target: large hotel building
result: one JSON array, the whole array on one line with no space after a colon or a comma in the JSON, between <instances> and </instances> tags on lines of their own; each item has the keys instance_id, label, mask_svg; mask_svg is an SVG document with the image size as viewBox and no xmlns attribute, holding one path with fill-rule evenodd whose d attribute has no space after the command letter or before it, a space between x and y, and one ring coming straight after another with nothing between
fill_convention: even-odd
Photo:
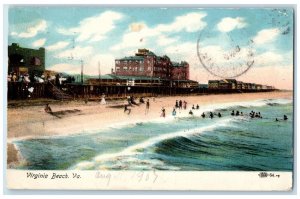
<instances>
[{"instance_id":1,"label":"large hotel building","mask_svg":"<svg viewBox=\"0 0 300 199\"><path fill-rule=\"evenodd\" d=\"M159 78L169 80L189 80L189 65L186 61L176 62L172 62L169 57L165 55L163 56L158 56L153 53L147 49L138 49L138 52L133 56L126 57L119 59L115 60L115 75L134 76L142 76Z\"/></svg>"}]
</instances>

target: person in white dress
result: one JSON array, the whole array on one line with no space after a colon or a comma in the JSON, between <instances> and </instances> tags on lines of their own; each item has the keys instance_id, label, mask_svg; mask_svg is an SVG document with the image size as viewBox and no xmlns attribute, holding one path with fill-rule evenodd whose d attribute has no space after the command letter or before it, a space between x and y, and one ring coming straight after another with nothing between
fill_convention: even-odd
<instances>
[{"instance_id":1,"label":"person in white dress","mask_svg":"<svg viewBox=\"0 0 300 199\"><path fill-rule=\"evenodd\" d=\"M105 105L106 103L105 98L105 94L103 92L101 99L101 105Z\"/></svg>"}]
</instances>

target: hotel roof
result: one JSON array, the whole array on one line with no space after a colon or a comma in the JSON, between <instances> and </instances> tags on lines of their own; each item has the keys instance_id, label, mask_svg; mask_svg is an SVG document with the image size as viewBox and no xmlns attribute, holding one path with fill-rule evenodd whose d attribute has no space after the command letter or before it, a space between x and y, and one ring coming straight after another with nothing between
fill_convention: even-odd
<instances>
[{"instance_id":1,"label":"hotel roof","mask_svg":"<svg viewBox=\"0 0 300 199\"><path fill-rule=\"evenodd\" d=\"M186 63L187 65L187 62L183 61L179 62L181 63L177 62L172 62L172 65L175 67L184 67Z\"/></svg>"},{"instance_id":2,"label":"hotel roof","mask_svg":"<svg viewBox=\"0 0 300 199\"><path fill-rule=\"evenodd\" d=\"M138 61L136 60L140 61L144 60L144 57L142 56L128 56L130 57L126 57L119 59L115 59L118 61L132 61L130 60Z\"/></svg>"}]
</instances>

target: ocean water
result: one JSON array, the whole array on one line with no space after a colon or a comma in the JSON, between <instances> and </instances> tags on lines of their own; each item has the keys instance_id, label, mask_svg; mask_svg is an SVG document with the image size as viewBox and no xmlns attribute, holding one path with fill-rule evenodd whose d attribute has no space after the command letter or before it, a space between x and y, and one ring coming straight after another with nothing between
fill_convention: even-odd
<instances>
[{"instance_id":1,"label":"ocean water","mask_svg":"<svg viewBox=\"0 0 300 199\"><path fill-rule=\"evenodd\" d=\"M18 169L51 170L77 169L82 170L152 170L213 171L292 171L293 167L293 105L291 100L285 99L268 99L248 102L217 104L213 106L200 107L200 110L194 110L194 116L189 116L187 110L178 112L177 117L171 116L171 112L167 112L168 117L150 122L131 124L91 133L84 133L75 135L22 140L14 141L26 163L18 166ZM209 111L221 112L222 118L216 116L212 119L200 117L201 113ZM262 119L248 117L251 110L262 113ZM244 116L230 116L231 110L238 110L244 113ZM289 119L283 122L283 115L287 115ZM275 118L281 120L276 123Z\"/></svg>"}]
</instances>

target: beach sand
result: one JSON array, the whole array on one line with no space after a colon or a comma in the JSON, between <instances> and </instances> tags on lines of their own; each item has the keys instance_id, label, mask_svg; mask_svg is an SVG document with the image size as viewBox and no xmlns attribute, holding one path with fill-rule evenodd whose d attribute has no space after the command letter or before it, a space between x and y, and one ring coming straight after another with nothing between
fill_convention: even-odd
<instances>
[{"instance_id":1,"label":"beach sand","mask_svg":"<svg viewBox=\"0 0 300 199\"><path fill-rule=\"evenodd\" d=\"M110 102L105 105L101 105L100 102L88 102L86 105L83 101L65 102L50 104L54 115L49 114L44 112L44 106L31 106L12 108L7 109L7 123L8 132L7 137L8 143L8 164L17 161L17 151L11 143L16 139L20 139L33 138L43 136L54 136L81 133L91 133L97 130L116 126L116 125L149 121L155 119L165 119L160 117L161 109L163 106L166 110L166 114L170 115L176 100L186 100L188 107L186 111L190 110L193 104L199 104L200 108L205 105L211 105L219 103L242 102L263 99L268 99L285 98L292 99L293 92L267 92L263 93L252 93L230 94L207 95L191 96L177 96L150 98L150 110L148 114L145 114L145 103L138 106L128 107L132 110L130 114L124 113L124 106L127 100Z\"/></svg>"}]
</instances>

